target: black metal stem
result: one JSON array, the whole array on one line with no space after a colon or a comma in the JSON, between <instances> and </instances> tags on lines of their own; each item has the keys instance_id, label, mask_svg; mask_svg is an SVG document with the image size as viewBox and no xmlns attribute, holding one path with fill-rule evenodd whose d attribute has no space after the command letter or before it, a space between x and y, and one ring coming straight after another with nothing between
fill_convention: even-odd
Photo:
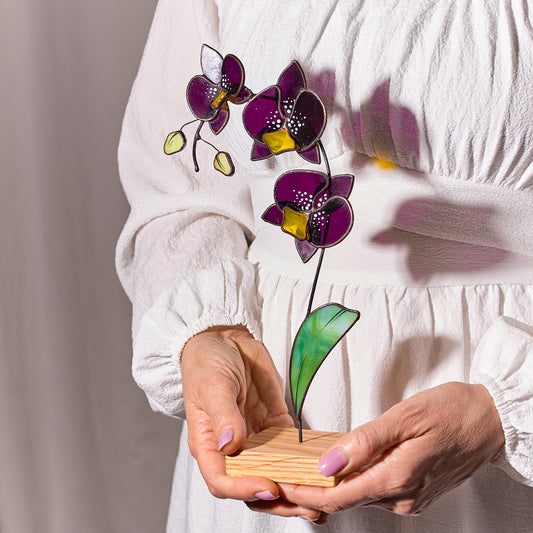
<instances>
[{"instance_id":1,"label":"black metal stem","mask_svg":"<svg viewBox=\"0 0 533 533\"><path fill-rule=\"evenodd\" d=\"M324 256L325 248L321 248L319 260L313 283L309 302L306 316L309 316L311 314L312 304L320 272ZM326 167L326 171L329 179L331 179L331 172L328 158L324 147L321 141L318 141L319 148L323 154L324 160Z\"/></svg>"},{"instance_id":2,"label":"black metal stem","mask_svg":"<svg viewBox=\"0 0 533 533\"><path fill-rule=\"evenodd\" d=\"M323 155L325 164L326 166L326 172L329 178L331 179L331 172L328 158L324 147L321 141L318 141L318 145Z\"/></svg>"},{"instance_id":3,"label":"black metal stem","mask_svg":"<svg viewBox=\"0 0 533 533\"><path fill-rule=\"evenodd\" d=\"M208 141L203 138L198 139L202 141L206 144L212 147L215 151L219 152L219 150L215 145Z\"/></svg>"},{"instance_id":4,"label":"black metal stem","mask_svg":"<svg viewBox=\"0 0 533 533\"><path fill-rule=\"evenodd\" d=\"M303 442L302 427L302 422L300 417L298 420L298 431L299 443L301 443Z\"/></svg>"},{"instance_id":5,"label":"black metal stem","mask_svg":"<svg viewBox=\"0 0 533 533\"><path fill-rule=\"evenodd\" d=\"M195 133L192 150L193 161L196 173L197 172L199 172L199 167L197 162L196 153L196 149L197 141L201 139L200 132L205 123L205 121L201 121Z\"/></svg>"},{"instance_id":6,"label":"black metal stem","mask_svg":"<svg viewBox=\"0 0 533 533\"><path fill-rule=\"evenodd\" d=\"M196 119L192 120L183 124L180 129L181 130L188 125L192 124L193 123L198 121L200 119Z\"/></svg>"},{"instance_id":7,"label":"black metal stem","mask_svg":"<svg viewBox=\"0 0 533 533\"><path fill-rule=\"evenodd\" d=\"M324 256L325 248L321 248L319 260L315 274L315 276L312 287L309 302L306 316L309 316L311 313L312 305L315 292Z\"/></svg>"}]
</instances>

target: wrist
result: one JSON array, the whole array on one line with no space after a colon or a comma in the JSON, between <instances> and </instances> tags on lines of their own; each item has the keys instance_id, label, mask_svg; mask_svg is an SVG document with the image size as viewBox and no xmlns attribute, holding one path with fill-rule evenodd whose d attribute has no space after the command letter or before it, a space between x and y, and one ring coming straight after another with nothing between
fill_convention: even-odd
<instances>
[{"instance_id":1,"label":"wrist","mask_svg":"<svg viewBox=\"0 0 533 533\"><path fill-rule=\"evenodd\" d=\"M497 457L505 445L505 436L500 416L493 398L489 391L484 385L476 384L477 385L472 385L482 400L484 407L483 417L488 431L489 443L492 449L491 460Z\"/></svg>"},{"instance_id":2,"label":"wrist","mask_svg":"<svg viewBox=\"0 0 533 533\"><path fill-rule=\"evenodd\" d=\"M212 326L196 334L185 343L181 356L181 362L185 358L188 352L193 351L196 345L206 340L217 341L225 341L229 340L234 342L255 339L249 331L244 325L239 324L230 326L224 325L216 326Z\"/></svg>"}]
</instances>

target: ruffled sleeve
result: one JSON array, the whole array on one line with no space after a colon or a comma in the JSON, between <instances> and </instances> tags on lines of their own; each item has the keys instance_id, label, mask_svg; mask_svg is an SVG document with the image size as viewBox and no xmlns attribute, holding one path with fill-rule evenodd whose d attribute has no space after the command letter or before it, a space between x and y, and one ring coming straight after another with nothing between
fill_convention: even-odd
<instances>
[{"instance_id":1,"label":"ruffled sleeve","mask_svg":"<svg viewBox=\"0 0 533 533\"><path fill-rule=\"evenodd\" d=\"M184 130L190 142L183 152L169 157L163 153L163 146L166 136L194 118L187 107L185 91L189 78L201 72L200 53L202 40L216 48L217 31L216 2L205 0L196 4L196 17L204 18L202 34L196 36L194 17L189 3L172 0L160 0L139 71L132 91L124 120L119 151L119 173L132 210L118 242L116 260L119 277L133 305L133 372L135 380L145 392L153 409L171 416L184 417L180 368L180 356L184 345L191 336L211 326L244 324L259 339L260 311L257 302L254 267L246 259L249 241L253 236L253 216L246 179L237 171L231 179L215 171L212 163L216 152L204 143L198 143L199 173L194 172L190 148L196 127L194 123ZM224 132L215 139L217 143L224 144Z\"/></svg>"},{"instance_id":2,"label":"ruffled sleeve","mask_svg":"<svg viewBox=\"0 0 533 533\"><path fill-rule=\"evenodd\" d=\"M494 462L512 477L520 482L533 487L533 403L533 328L506 317L500 317L487 331L482 338L475 352L472 369L472 382L484 385L492 396L499 412L506 440L505 448Z\"/></svg>"}]
</instances>

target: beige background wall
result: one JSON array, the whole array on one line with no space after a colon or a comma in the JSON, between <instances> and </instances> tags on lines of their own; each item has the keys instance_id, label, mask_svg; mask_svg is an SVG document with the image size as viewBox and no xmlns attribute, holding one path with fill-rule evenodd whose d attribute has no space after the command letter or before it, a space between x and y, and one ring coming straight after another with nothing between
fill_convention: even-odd
<instances>
[{"instance_id":1,"label":"beige background wall","mask_svg":"<svg viewBox=\"0 0 533 533\"><path fill-rule=\"evenodd\" d=\"M5 533L155 533L163 530L175 451L175 423L150 412L143 395L130 378L130 309L113 270L114 244L128 211L117 174L116 151L124 106L139 62L155 6L155 0L0 0L0 532Z\"/></svg>"}]
</instances>

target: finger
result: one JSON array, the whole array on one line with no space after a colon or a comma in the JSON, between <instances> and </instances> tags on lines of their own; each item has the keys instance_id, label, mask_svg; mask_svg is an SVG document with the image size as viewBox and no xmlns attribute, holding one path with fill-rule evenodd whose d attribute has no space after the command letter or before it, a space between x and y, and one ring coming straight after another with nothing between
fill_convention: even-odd
<instances>
[{"instance_id":1,"label":"finger","mask_svg":"<svg viewBox=\"0 0 533 533\"><path fill-rule=\"evenodd\" d=\"M343 482L333 488L324 489L318 487L291 485L280 484L279 487L281 497L300 507L318 510L328 514L333 514L353 506L375 502L377 498L368 496L373 493L375 488L372 483L352 484Z\"/></svg>"},{"instance_id":2,"label":"finger","mask_svg":"<svg viewBox=\"0 0 533 533\"><path fill-rule=\"evenodd\" d=\"M227 378L222 374L207 383L200 393L199 408L197 414L187 413L187 419L194 421L201 416L200 411L206 414L209 420L216 440L215 448L225 454L231 454L238 450L247 436L246 424L238 405L238 398L239 392L231 379Z\"/></svg>"},{"instance_id":3,"label":"finger","mask_svg":"<svg viewBox=\"0 0 533 533\"><path fill-rule=\"evenodd\" d=\"M283 517L298 517L307 521L323 524L327 519L327 515L318 510L310 509L305 508L305 507L293 504L281 498L274 501L261 501L247 502L246 504L251 510Z\"/></svg>"},{"instance_id":4,"label":"finger","mask_svg":"<svg viewBox=\"0 0 533 533\"><path fill-rule=\"evenodd\" d=\"M217 440L214 432L203 428L201 423L195 422L189 425L189 445L198 464L201 473L212 495L219 498L230 498L244 500L273 500L279 497L279 491L277 485L269 479L257 476L240 478L226 476L225 465L225 457L217 450Z\"/></svg>"},{"instance_id":5,"label":"finger","mask_svg":"<svg viewBox=\"0 0 533 533\"><path fill-rule=\"evenodd\" d=\"M391 409L378 418L355 429L340 439L322 455L317 466L326 477L334 475L344 475L350 472L359 471L370 465L389 449L406 438L406 434L402 423Z\"/></svg>"},{"instance_id":6,"label":"finger","mask_svg":"<svg viewBox=\"0 0 533 533\"><path fill-rule=\"evenodd\" d=\"M396 512L393 508L395 502L412 499L410 495L420 494L424 484L424 478L412 474L418 470L422 450L407 443L394 448L391 452L385 454L371 466L361 472L356 472L346 475L336 487L330 488L324 488L279 484L280 495L287 500L297 505L321 510L330 514L357 505L378 505Z\"/></svg>"}]
</instances>

